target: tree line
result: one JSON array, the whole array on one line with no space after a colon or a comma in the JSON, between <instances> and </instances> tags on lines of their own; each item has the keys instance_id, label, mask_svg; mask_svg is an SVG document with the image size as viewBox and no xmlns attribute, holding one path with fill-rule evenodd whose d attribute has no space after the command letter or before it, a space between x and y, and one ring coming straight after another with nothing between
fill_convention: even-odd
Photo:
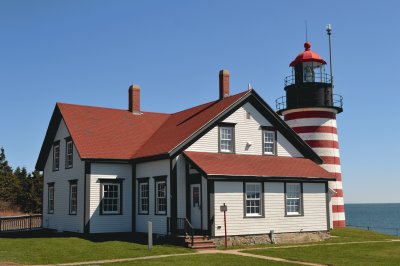
<instances>
[{"instance_id":1,"label":"tree line","mask_svg":"<svg viewBox=\"0 0 400 266\"><path fill-rule=\"evenodd\" d=\"M0 148L0 211L7 212L7 211L14 212L20 211L26 213L41 213L42 205L43 175L36 170L31 173L28 173L25 167L16 167L14 171L6 159L4 148Z\"/></svg>"}]
</instances>

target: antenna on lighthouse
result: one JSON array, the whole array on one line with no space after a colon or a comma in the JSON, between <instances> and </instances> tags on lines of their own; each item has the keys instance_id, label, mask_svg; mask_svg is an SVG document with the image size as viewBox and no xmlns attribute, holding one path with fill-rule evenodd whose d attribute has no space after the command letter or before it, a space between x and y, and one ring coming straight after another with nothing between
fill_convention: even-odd
<instances>
[{"instance_id":1,"label":"antenna on lighthouse","mask_svg":"<svg viewBox=\"0 0 400 266\"><path fill-rule=\"evenodd\" d=\"M308 42L308 29L307 20L305 20L305 28L306 42Z\"/></svg>"},{"instance_id":2,"label":"antenna on lighthouse","mask_svg":"<svg viewBox=\"0 0 400 266\"><path fill-rule=\"evenodd\" d=\"M332 57L331 40L331 33L332 31L331 24L328 24L326 27L327 35L328 33L329 45L329 53L330 69L330 75L332 87L333 89L333 84L332 67Z\"/></svg>"}]
</instances>

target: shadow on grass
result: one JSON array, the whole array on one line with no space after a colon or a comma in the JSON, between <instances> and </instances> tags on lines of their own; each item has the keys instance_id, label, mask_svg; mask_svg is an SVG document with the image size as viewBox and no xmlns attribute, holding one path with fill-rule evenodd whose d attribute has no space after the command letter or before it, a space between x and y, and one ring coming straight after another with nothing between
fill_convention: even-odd
<instances>
[{"instance_id":1,"label":"shadow on grass","mask_svg":"<svg viewBox=\"0 0 400 266\"><path fill-rule=\"evenodd\" d=\"M44 229L37 230L29 231L5 232L0 233L0 238L18 239L31 238L62 238L75 237L93 242L99 242L118 241L131 243L142 244L147 244L147 234L141 233L134 234L129 232L123 233L107 233L89 234L85 234L69 232L58 232L54 230ZM172 238L167 237L153 236L153 245L170 244L176 244Z\"/></svg>"}]
</instances>

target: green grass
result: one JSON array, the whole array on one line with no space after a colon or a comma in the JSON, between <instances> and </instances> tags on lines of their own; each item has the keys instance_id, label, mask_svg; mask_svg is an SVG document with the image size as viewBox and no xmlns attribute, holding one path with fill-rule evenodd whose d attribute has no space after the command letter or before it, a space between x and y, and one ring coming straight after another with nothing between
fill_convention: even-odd
<instances>
[{"instance_id":1,"label":"green grass","mask_svg":"<svg viewBox=\"0 0 400 266\"><path fill-rule=\"evenodd\" d=\"M394 236L366 230L353 228L336 228L338 229L333 229L331 232L332 238L325 242L346 242L367 241L381 240L394 239L400 239L399 237Z\"/></svg>"},{"instance_id":2,"label":"green grass","mask_svg":"<svg viewBox=\"0 0 400 266\"><path fill-rule=\"evenodd\" d=\"M365 241L376 241L392 239L400 239L400 237L393 236L366 230L353 228L340 228L331 230L331 236L332 236L329 240L318 242L314 242L287 244L277 244L273 245L269 244L244 245L230 246L226 249L236 249L267 248L284 246L301 245L317 244L334 243L354 242ZM217 249L225 249L222 245Z\"/></svg>"},{"instance_id":3,"label":"green grass","mask_svg":"<svg viewBox=\"0 0 400 266\"><path fill-rule=\"evenodd\" d=\"M90 240L77 237L57 234L53 235L45 235L38 233L27 236L0 236L0 265L6 262L25 264L51 264L84 261L91 261L122 258L131 258L166 254L191 253L192 250L176 246L162 245L155 245L152 251L148 251L146 245L120 240L94 239ZM310 243L301 244L300 247L289 247L297 244L275 245L242 246L241 248L249 248L260 247L264 249L256 250L246 250L242 252L279 257L288 259L324 263L335 265L360 265L364 264L371 265L400 265L400 242L351 244L346 242L373 241L382 241L390 239L400 239L396 237L358 229L344 228L332 230L333 239L327 241L311 243L314 246L302 246ZM135 261L115 264L120 265L133 265L137 264L144 265L184 265L191 264L224 265L228 264L233 265L286 265L284 264L255 258L241 257L236 255L218 254L203 254L172 257L167 258ZM328 245L341 243L341 245Z\"/></svg>"},{"instance_id":4,"label":"green grass","mask_svg":"<svg viewBox=\"0 0 400 266\"><path fill-rule=\"evenodd\" d=\"M193 251L182 247L163 245L155 245L152 251L148 251L146 245L123 241L109 241L95 242L77 237L57 237L46 237L42 238L38 237L26 238L0 238L0 265L5 262L10 262L24 264L48 264L72 262L110 259L119 258L126 258L166 254L181 253L188 253Z\"/></svg>"},{"instance_id":5,"label":"green grass","mask_svg":"<svg viewBox=\"0 0 400 266\"><path fill-rule=\"evenodd\" d=\"M304 261L318 263L333 265L400 265L400 242L370 243L366 241L384 241L390 239L400 239L397 237L359 229L346 228L332 230L333 238L327 241L315 243L311 243L313 246L288 247L288 245L284 245L274 248L270 245L264 249L252 250L248 250L242 251L248 253L276 257L292 260ZM347 242L366 242L358 244ZM343 243L339 245L331 245L329 244Z\"/></svg>"},{"instance_id":6,"label":"green grass","mask_svg":"<svg viewBox=\"0 0 400 266\"><path fill-rule=\"evenodd\" d=\"M238 266L248 265L255 266L261 265L282 266L293 266L294 264L275 262L256 258L237 256L239 255L217 254L197 254L199 255L180 256L163 258L161 259L154 259L134 261L118 263L106 264L102 264L105 265L117 266L138 265L172 265L176 266L183 265L192 265L223 266L223 265Z\"/></svg>"},{"instance_id":7,"label":"green grass","mask_svg":"<svg viewBox=\"0 0 400 266\"><path fill-rule=\"evenodd\" d=\"M400 242L393 242L391 243L372 243L352 244L330 245L313 246L292 248L263 249L261 250L248 250L243 252L254 254L283 258L291 260L303 261L333 265L400 265Z\"/></svg>"}]
</instances>

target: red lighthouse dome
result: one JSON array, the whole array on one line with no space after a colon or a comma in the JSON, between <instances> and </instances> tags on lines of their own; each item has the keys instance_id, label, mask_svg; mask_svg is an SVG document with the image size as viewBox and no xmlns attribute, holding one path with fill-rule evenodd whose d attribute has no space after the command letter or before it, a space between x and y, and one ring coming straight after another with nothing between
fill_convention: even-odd
<instances>
[{"instance_id":1,"label":"red lighthouse dome","mask_svg":"<svg viewBox=\"0 0 400 266\"><path fill-rule=\"evenodd\" d=\"M326 64L326 60L325 62L318 53L311 51L311 44L310 42L306 42L305 44L304 42L305 51L299 54L295 59L295 60L290 63L290 67L292 67L302 62L316 62L324 65Z\"/></svg>"}]
</instances>

